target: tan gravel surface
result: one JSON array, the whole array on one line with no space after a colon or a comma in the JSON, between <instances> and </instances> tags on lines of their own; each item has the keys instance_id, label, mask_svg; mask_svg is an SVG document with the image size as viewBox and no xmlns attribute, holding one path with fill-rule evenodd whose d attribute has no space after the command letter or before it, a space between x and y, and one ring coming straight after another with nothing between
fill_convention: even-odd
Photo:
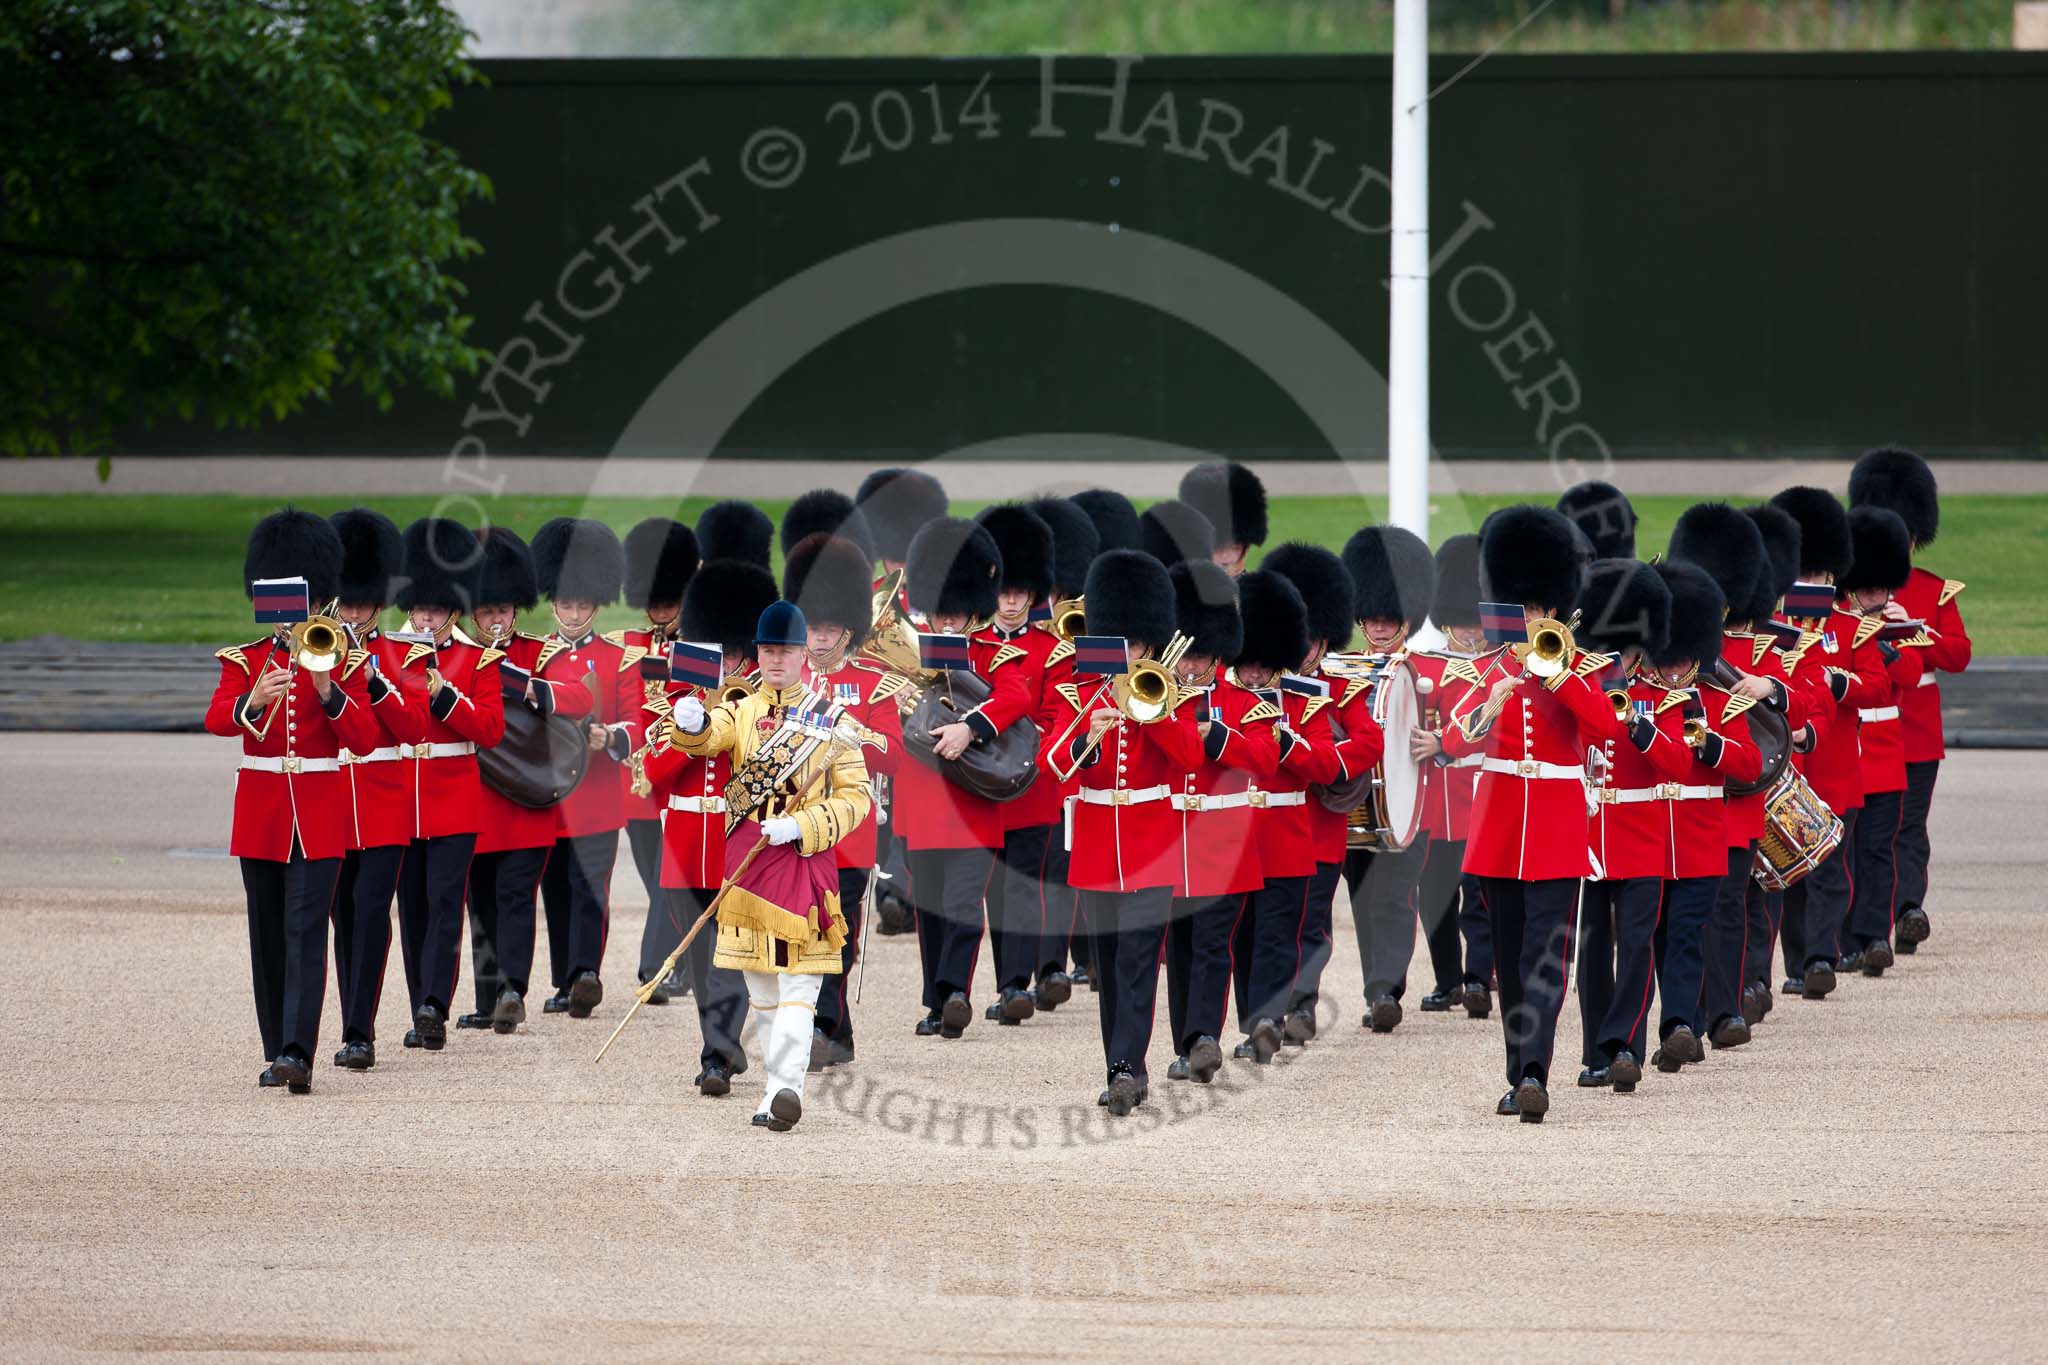
<instances>
[{"instance_id":1,"label":"tan gravel surface","mask_svg":"<svg viewBox=\"0 0 2048 1365\"><path fill-rule=\"evenodd\" d=\"M812 1093L794 1134L751 1130L759 1063L723 1103L696 1097L694 1010L645 1009L601 1067L590 1060L624 1006L615 995L588 1023L541 1015L512 1039L456 1034L440 1055L401 1051L404 979L392 953L377 1070L345 1075L327 1065L338 1015L331 999L311 1097L260 1091L239 882L233 862L167 852L225 844L232 747L203 736L0 735L0 954L9 1008L0 1013L0 1357L623 1359L1132 1358L1535 1359L2041 1359L2040 1305L2048 1298L2048 1120L2043 1117L2048 937L2037 836L2048 781L2034 755L1975 751L1949 761L1937 801L1935 938L1881 981L1851 980L1827 1003L1781 1002L1752 1045L1623 1097L1560 1086L1543 1127L1498 1120L1499 1023L1414 1013L1389 1037L1357 1028L1359 967L1344 914L1320 1040L1268 1070L1232 1063L1212 1089L1164 1082L1164 1036L1154 1039L1154 1104L1112 1130L1094 1106L1101 1052L1085 1000L1012 1030L977 1021L959 1042L913 1039L917 962L912 939L876 939L858 1017L860 1060ZM624 871L607 978L629 982L645 900ZM1577 1007L1568 1004L1560 1035L1576 1050Z\"/></svg>"}]
</instances>

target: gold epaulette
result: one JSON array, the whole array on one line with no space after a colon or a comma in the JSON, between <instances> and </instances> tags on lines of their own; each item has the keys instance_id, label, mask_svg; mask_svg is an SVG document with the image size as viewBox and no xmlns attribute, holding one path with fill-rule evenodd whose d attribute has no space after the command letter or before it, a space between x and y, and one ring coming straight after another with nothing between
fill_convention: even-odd
<instances>
[{"instance_id":1,"label":"gold epaulette","mask_svg":"<svg viewBox=\"0 0 2048 1365\"><path fill-rule=\"evenodd\" d=\"M367 651L360 649L353 649L348 652L342 668L341 676L345 679L351 676L362 667L368 656Z\"/></svg>"},{"instance_id":2,"label":"gold epaulette","mask_svg":"<svg viewBox=\"0 0 2048 1365\"><path fill-rule=\"evenodd\" d=\"M1082 709L1082 704L1079 687L1071 682L1057 684L1055 689L1061 697L1078 712Z\"/></svg>"},{"instance_id":3,"label":"gold epaulette","mask_svg":"<svg viewBox=\"0 0 2048 1365\"><path fill-rule=\"evenodd\" d=\"M1193 689L1176 689L1176 694L1168 714L1175 713L1184 705L1199 694Z\"/></svg>"},{"instance_id":4,"label":"gold epaulette","mask_svg":"<svg viewBox=\"0 0 2048 1365\"><path fill-rule=\"evenodd\" d=\"M601 638L614 645L623 648L627 647L624 637L625 633L622 628L603 633Z\"/></svg>"},{"instance_id":5,"label":"gold epaulette","mask_svg":"<svg viewBox=\"0 0 2048 1365\"><path fill-rule=\"evenodd\" d=\"M532 669L536 676L540 675L554 657L568 646L565 642L555 637L544 641Z\"/></svg>"},{"instance_id":6,"label":"gold epaulette","mask_svg":"<svg viewBox=\"0 0 2048 1365\"><path fill-rule=\"evenodd\" d=\"M1657 705L1655 709L1655 714L1661 714L1674 707L1682 704L1688 699L1689 693L1683 689L1668 689L1665 696Z\"/></svg>"},{"instance_id":7,"label":"gold epaulette","mask_svg":"<svg viewBox=\"0 0 2048 1365\"><path fill-rule=\"evenodd\" d=\"M1027 652L1021 647L1013 643L1004 643L998 648L989 665L990 672L1007 663L1027 656Z\"/></svg>"},{"instance_id":8,"label":"gold epaulette","mask_svg":"<svg viewBox=\"0 0 2048 1365\"><path fill-rule=\"evenodd\" d=\"M1247 724L1257 722L1281 720L1283 714L1280 708L1261 698L1244 715L1240 723Z\"/></svg>"},{"instance_id":9,"label":"gold epaulette","mask_svg":"<svg viewBox=\"0 0 2048 1365\"><path fill-rule=\"evenodd\" d=\"M1304 724L1325 706L1329 704L1331 699L1327 696L1317 696L1308 699L1303 709L1302 720Z\"/></svg>"},{"instance_id":10,"label":"gold epaulette","mask_svg":"<svg viewBox=\"0 0 2048 1365\"><path fill-rule=\"evenodd\" d=\"M649 695L643 703L641 710L663 718L670 716L672 712L672 704L665 695Z\"/></svg>"},{"instance_id":11,"label":"gold epaulette","mask_svg":"<svg viewBox=\"0 0 2048 1365\"><path fill-rule=\"evenodd\" d=\"M229 646L216 651L216 657L222 660L231 662L242 668L246 674L251 669L242 646Z\"/></svg>"},{"instance_id":12,"label":"gold epaulette","mask_svg":"<svg viewBox=\"0 0 2048 1365\"><path fill-rule=\"evenodd\" d=\"M1589 651L1581 651L1573 669L1576 676L1584 678L1600 672L1611 666L1614 661L1614 655Z\"/></svg>"},{"instance_id":13,"label":"gold epaulette","mask_svg":"<svg viewBox=\"0 0 2048 1365\"><path fill-rule=\"evenodd\" d=\"M403 661L402 667L410 667L421 660L432 656L436 652L434 646L421 642L412 644Z\"/></svg>"},{"instance_id":14,"label":"gold epaulette","mask_svg":"<svg viewBox=\"0 0 2048 1365\"><path fill-rule=\"evenodd\" d=\"M636 666L641 659L648 656L648 650L640 646L624 646L621 660L618 671L625 672Z\"/></svg>"},{"instance_id":15,"label":"gold epaulette","mask_svg":"<svg viewBox=\"0 0 2048 1365\"><path fill-rule=\"evenodd\" d=\"M870 701L879 702L891 698L908 686L908 680L900 674L888 673L874 686Z\"/></svg>"},{"instance_id":16,"label":"gold epaulette","mask_svg":"<svg viewBox=\"0 0 2048 1365\"><path fill-rule=\"evenodd\" d=\"M482 650L476 665L479 669L496 663L507 657L504 651L495 648L487 647Z\"/></svg>"},{"instance_id":17,"label":"gold epaulette","mask_svg":"<svg viewBox=\"0 0 2048 1365\"><path fill-rule=\"evenodd\" d=\"M1362 677L1358 677L1350 680L1345 689L1339 702L1340 707L1349 705L1355 697L1370 687L1372 680Z\"/></svg>"},{"instance_id":18,"label":"gold epaulette","mask_svg":"<svg viewBox=\"0 0 2048 1365\"><path fill-rule=\"evenodd\" d=\"M1071 640L1061 639L1049 654L1046 661L1048 667L1061 661L1075 654L1075 646Z\"/></svg>"},{"instance_id":19,"label":"gold epaulette","mask_svg":"<svg viewBox=\"0 0 2048 1365\"><path fill-rule=\"evenodd\" d=\"M1479 671L1474 660L1466 658L1452 658L1445 665L1443 676L1476 686L1480 684L1481 679Z\"/></svg>"},{"instance_id":20,"label":"gold epaulette","mask_svg":"<svg viewBox=\"0 0 2048 1365\"><path fill-rule=\"evenodd\" d=\"M1884 624L1881 617L1867 616L1860 619L1854 638L1852 647L1861 647L1877 634Z\"/></svg>"},{"instance_id":21,"label":"gold epaulette","mask_svg":"<svg viewBox=\"0 0 2048 1365\"><path fill-rule=\"evenodd\" d=\"M1759 634L1752 639L1752 667L1760 666L1768 655L1772 646L1772 638L1764 634Z\"/></svg>"},{"instance_id":22,"label":"gold epaulette","mask_svg":"<svg viewBox=\"0 0 2048 1365\"><path fill-rule=\"evenodd\" d=\"M1951 579L1945 579L1937 599L1937 605L1946 605L1956 597L1967 586L1963 581Z\"/></svg>"},{"instance_id":23,"label":"gold epaulette","mask_svg":"<svg viewBox=\"0 0 2048 1365\"><path fill-rule=\"evenodd\" d=\"M1755 699L1747 696L1733 693L1727 693L1728 701L1719 720L1724 723L1738 716L1755 705Z\"/></svg>"}]
</instances>

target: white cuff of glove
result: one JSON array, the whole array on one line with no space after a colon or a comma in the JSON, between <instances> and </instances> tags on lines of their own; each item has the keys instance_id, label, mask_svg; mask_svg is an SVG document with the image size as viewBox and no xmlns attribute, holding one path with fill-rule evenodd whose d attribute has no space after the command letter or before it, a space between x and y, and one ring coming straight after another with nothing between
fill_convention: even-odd
<instances>
[{"instance_id":1,"label":"white cuff of glove","mask_svg":"<svg viewBox=\"0 0 2048 1365\"><path fill-rule=\"evenodd\" d=\"M801 833L801 825L796 818L789 816L779 816L768 819L762 826L765 835L771 845L783 845L799 840Z\"/></svg>"},{"instance_id":2,"label":"white cuff of glove","mask_svg":"<svg viewBox=\"0 0 2048 1365\"><path fill-rule=\"evenodd\" d=\"M697 697L684 697L675 702L672 709L672 717L676 725L684 731L693 735L699 733L705 728L706 712L702 703Z\"/></svg>"}]
</instances>

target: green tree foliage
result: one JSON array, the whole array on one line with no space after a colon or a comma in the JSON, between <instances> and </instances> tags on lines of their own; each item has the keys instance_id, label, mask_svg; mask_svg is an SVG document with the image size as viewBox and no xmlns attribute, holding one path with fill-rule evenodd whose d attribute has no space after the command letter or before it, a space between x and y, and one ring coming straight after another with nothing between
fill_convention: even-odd
<instances>
[{"instance_id":1,"label":"green tree foliage","mask_svg":"<svg viewBox=\"0 0 2048 1365\"><path fill-rule=\"evenodd\" d=\"M462 55L466 33L458 17L436 0L23 0L0 7L0 451L47 454L104 445L118 429L172 418L248 425L349 387L385 405L406 382L447 392L480 355L465 343L460 286L443 267L480 249L459 227L460 206L490 186L422 130L456 85L477 79Z\"/></svg>"}]
</instances>

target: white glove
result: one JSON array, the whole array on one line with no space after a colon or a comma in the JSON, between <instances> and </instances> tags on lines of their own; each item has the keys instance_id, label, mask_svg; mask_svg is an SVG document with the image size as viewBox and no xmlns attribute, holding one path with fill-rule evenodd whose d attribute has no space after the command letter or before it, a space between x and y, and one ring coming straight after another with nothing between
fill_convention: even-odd
<instances>
[{"instance_id":1,"label":"white glove","mask_svg":"<svg viewBox=\"0 0 2048 1365\"><path fill-rule=\"evenodd\" d=\"M762 826L765 835L771 845L783 845L799 840L801 833L801 826L797 819L791 816L770 817Z\"/></svg>"},{"instance_id":2,"label":"white glove","mask_svg":"<svg viewBox=\"0 0 2048 1365\"><path fill-rule=\"evenodd\" d=\"M678 728L692 735L699 733L706 727L706 712L701 700L694 696L686 696L674 702L671 715Z\"/></svg>"}]
</instances>

